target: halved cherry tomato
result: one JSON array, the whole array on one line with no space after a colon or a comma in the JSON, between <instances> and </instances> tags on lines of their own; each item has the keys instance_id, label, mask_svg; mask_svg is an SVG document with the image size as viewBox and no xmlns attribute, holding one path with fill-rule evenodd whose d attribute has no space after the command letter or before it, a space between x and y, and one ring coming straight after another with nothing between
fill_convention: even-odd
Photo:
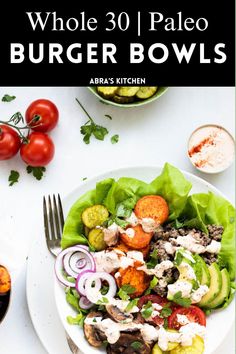
<instances>
[{"instance_id":1,"label":"halved cherry tomato","mask_svg":"<svg viewBox=\"0 0 236 354\"><path fill-rule=\"evenodd\" d=\"M121 239L125 244L131 248L136 249L142 249L148 246L150 242L153 235L153 233L146 233L143 229L141 225L139 225L132 227L128 227L127 230L131 230L129 229L133 230L134 234L133 236L130 236L127 231L127 233L124 233L120 235Z\"/></svg>"},{"instance_id":2,"label":"halved cherry tomato","mask_svg":"<svg viewBox=\"0 0 236 354\"><path fill-rule=\"evenodd\" d=\"M137 217L140 218L150 218L154 219L157 223L161 224L165 222L168 219L169 211L168 205L164 198L160 196L156 195L148 195L139 199L137 203L136 204L134 211Z\"/></svg>"},{"instance_id":3,"label":"halved cherry tomato","mask_svg":"<svg viewBox=\"0 0 236 354\"><path fill-rule=\"evenodd\" d=\"M199 324L203 326L206 326L206 317L204 313L199 307L192 305L191 306L187 308L183 307L179 307L174 311L172 313L169 317L168 320L168 326L169 328L179 330L180 326L182 325L178 322L178 318L177 315L184 315L188 318L189 322L194 322Z\"/></svg>"},{"instance_id":4,"label":"halved cherry tomato","mask_svg":"<svg viewBox=\"0 0 236 354\"><path fill-rule=\"evenodd\" d=\"M0 160L5 160L9 159L15 155L17 154L21 145L21 140L18 134L15 130L10 127L6 125L0 125Z\"/></svg>"},{"instance_id":5,"label":"halved cherry tomato","mask_svg":"<svg viewBox=\"0 0 236 354\"><path fill-rule=\"evenodd\" d=\"M40 167L45 166L53 159L54 153L55 147L54 149L54 144L51 138L46 134L38 132L34 132L29 135L27 139L28 141L27 143L23 143L20 150L20 154L23 161L27 164L34 167Z\"/></svg>"},{"instance_id":6,"label":"halved cherry tomato","mask_svg":"<svg viewBox=\"0 0 236 354\"><path fill-rule=\"evenodd\" d=\"M168 304L170 302L165 298L164 298L159 295L144 295L139 299L138 306L141 310L143 306L144 305L149 301L151 301L153 303L159 304L162 307ZM149 321L147 322L153 323L157 325L163 325L164 323L164 319L159 316L154 316L151 321Z\"/></svg>"},{"instance_id":7,"label":"halved cherry tomato","mask_svg":"<svg viewBox=\"0 0 236 354\"><path fill-rule=\"evenodd\" d=\"M40 132L48 132L50 131L55 127L58 122L59 117L59 113L57 108L55 104L49 100L45 99L39 99L37 100L32 102L28 108L27 109L25 115L26 121L30 126L32 130ZM35 118L35 123L34 121Z\"/></svg>"}]
</instances>

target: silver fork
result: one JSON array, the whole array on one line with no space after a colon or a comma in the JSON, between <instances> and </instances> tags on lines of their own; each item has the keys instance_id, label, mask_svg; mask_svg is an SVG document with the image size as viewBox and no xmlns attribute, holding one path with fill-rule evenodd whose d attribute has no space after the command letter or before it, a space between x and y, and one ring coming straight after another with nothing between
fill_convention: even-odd
<instances>
[{"instance_id":1,"label":"silver fork","mask_svg":"<svg viewBox=\"0 0 236 354\"><path fill-rule=\"evenodd\" d=\"M48 196L48 205L44 195L43 202L44 225L46 241L48 250L50 251L53 256L57 256L61 249L60 242L61 244L61 238L64 225L64 218L61 200L59 193L56 199L55 195L51 196L53 197Z\"/></svg>"},{"instance_id":2,"label":"silver fork","mask_svg":"<svg viewBox=\"0 0 236 354\"><path fill-rule=\"evenodd\" d=\"M43 202L44 228L47 247L51 254L56 257L61 250L61 246L60 246L63 229L64 223L64 218L62 205L60 196L58 193L57 200L54 194L51 198L49 195L47 199L44 195ZM67 342L70 349L73 354L82 354L80 350L66 333Z\"/></svg>"}]
</instances>

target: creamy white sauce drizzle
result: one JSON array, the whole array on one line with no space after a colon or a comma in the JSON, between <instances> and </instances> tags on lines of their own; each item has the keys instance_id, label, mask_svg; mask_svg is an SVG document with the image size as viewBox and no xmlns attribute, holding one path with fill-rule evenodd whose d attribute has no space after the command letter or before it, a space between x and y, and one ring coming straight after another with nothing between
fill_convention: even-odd
<instances>
[{"instance_id":1,"label":"creamy white sauce drizzle","mask_svg":"<svg viewBox=\"0 0 236 354\"><path fill-rule=\"evenodd\" d=\"M196 303L200 302L202 298L209 290L208 286L204 285L200 285L200 287L192 292L191 297L191 301L192 303Z\"/></svg>"},{"instance_id":2,"label":"creamy white sauce drizzle","mask_svg":"<svg viewBox=\"0 0 236 354\"><path fill-rule=\"evenodd\" d=\"M125 323L119 323L114 321L110 319L103 319L100 317L96 317L92 318L85 318L85 324L96 326L99 329L107 336L107 341L112 344L116 343L118 341L121 332L129 330L134 329L140 330L142 336L145 341L150 343L154 341L158 341L158 344L163 351L166 351L168 347L168 342L175 342L179 343L184 346L191 345L193 338L197 335L204 337L205 333L205 327L200 325L196 323L188 323L180 328L179 332L170 332L166 330L162 327L158 328L146 323L145 324Z\"/></svg>"},{"instance_id":3,"label":"creamy white sauce drizzle","mask_svg":"<svg viewBox=\"0 0 236 354\"><path fill-rule=\"evenodd\" d=\"M212 240L210 244L207 246L206 247L202 245L189 233L188 235L184 236L179 236L175 239L172 238L171 241L175 243L175 244L183 247L189 251L193 253L195 253L199 254L207 252L214 253L219 253L221 247L221 243L214 240Z\"/></svg>"},{"instance_id":4,"label":"creamy white sauce drizzle","mask_svg":"<svg viewBox=\"0 0 236 354\"><path fill-rule=\"evenodd\" d=\"M104 272L111 273L115 270L119 268L123 268L124 269L130 266L133 266L136 260L140 261L138 262L144 263L143 256L142 252L136 251L130 251L126 254L123 252L119 250L113 250L111 251L102 251L93 253L93 256L95 260L96 266L96 270L99 272Z\"/></svg>"}]
</instances>

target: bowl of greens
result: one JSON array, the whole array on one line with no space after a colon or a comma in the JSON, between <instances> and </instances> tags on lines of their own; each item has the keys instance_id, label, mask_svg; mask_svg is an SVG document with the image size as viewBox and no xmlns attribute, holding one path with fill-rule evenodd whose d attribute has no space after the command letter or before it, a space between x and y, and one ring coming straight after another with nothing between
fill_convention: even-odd
<instances>
[{"instance_id":1,"label":"bowl of greens","mask_svg":"<svg viewBox=\"0 0 236 354\"><path fill-rule=\"evenodd\" d=\"M163 95L167 91L168 87L163 87L153 86L151 87L143 86L92 86L88 88L101 102L115 106L124 108L128 108L141 106L149 103L154 101Z\"/></svg>"},{"instance_id":2,"label":"bowl of greens","mask_svg":"<svg viewBox=\"0 0 236 354\"><path fill-rule=\"evenodd\" d=\"M121 169L107 173L87 182L69 195L63 202L67 214L61 243L62 249L55 262L55 298L59 314L65 330L83 353L133 353L158 354L164 353L175 354L196 353L212 354L224 339L233 322L233 302L235 287L234 253L235 249L235 209L221 193L207 182L166 163L163 169L155 167L142 167ZM215 332L216 327L221 335L216 337Z\"/></svg>"}]
</instances>

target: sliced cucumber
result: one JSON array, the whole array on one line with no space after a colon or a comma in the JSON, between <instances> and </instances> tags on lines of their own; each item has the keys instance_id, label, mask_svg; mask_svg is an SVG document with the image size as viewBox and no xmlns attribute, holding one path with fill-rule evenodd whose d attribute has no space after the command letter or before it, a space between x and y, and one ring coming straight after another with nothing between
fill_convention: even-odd
<instances>
[{"instance_id":1,"label":"sliced cucumber","mask_svg":"<svg viewBox=\"0 0 236 354\"><path fill-rule=\"evenodd\" d=\"M130 97L135 96L137 92L138 92L140 87L126 87L121 86L121 88L120 86L117 92L117 95L121 96Z\"/></svg>"},{"instance_id":2,"label":"sliced cucumber","mask_svg":"<svg viewBox=\"0 0 236 354\"><path fill-rule=\"evenodd\" d=\"M208 307L213 300L218 296L221 290L222 286L222 275L218 266L217 263L213 263L209 266L210 278L210 284L209 291L203 296L201 300L198 304L198 306L203 307Z\"/></svg>"},{"instance_id":3,"label":"sliced cucumber","mask_svg":"<svg viewBox=\"0 0 236 354\"><path fill-rule=\"evenodd\" d=\"M118 88L117 86L107 87L109 86L103 87L104 86L100 87L98 85L97 90L98 94L107 99L112 98L115 94L117 92Z\"/></svg>"},{"instance_id":4,"label":"sliced cucumber","mask_svg":"<svg viewBox=\"0 0 236 354\"><path fill-rule=\"evenodd\" d=\"M108 218L109 217L109 213L107 209L102 205L95 205L93 206L88 208L83 211L82 216L82 220L85 226L89 228L90 229L92 229L103 224Z\"/></svg>"},{"instance_id":5,"label":"sliced cucumber","mask_svg":"<svg viewBox=\"0 0 236 354\"><path fill-rule=\"evenodd\" d=\"M140 99L146 99L154 95L156 92L158 88L159 87L140 87L137 93L136 92L136 96Z\"/></svg>"},{"instance_id":6,"label":"sliced cucumber","mask_svg":"<svg viewBox=\"0 0 236 354\"><path fill-rule=\"evenodd\" d=\"M216 298L206 307L210 308L215 308L222 304L228 296L230 291L230 277L228 272L226 268L225 267L222 271L221 269L222 281L222 287L220 292Z\"/></svg>"},{"instance_id":7,"label":"sliced cucumber","mask_svg":"<svg viewBox=\"0 0 236 354\"><path fill-rule=\"evenodd\" d=\"M195 336L193 339L192 344L191 346L183 346L179 345L174 349L170 351L170 354L202 354L204 351L204 343L203 339L199 336Z\"/></svg>"}]
</instances>

